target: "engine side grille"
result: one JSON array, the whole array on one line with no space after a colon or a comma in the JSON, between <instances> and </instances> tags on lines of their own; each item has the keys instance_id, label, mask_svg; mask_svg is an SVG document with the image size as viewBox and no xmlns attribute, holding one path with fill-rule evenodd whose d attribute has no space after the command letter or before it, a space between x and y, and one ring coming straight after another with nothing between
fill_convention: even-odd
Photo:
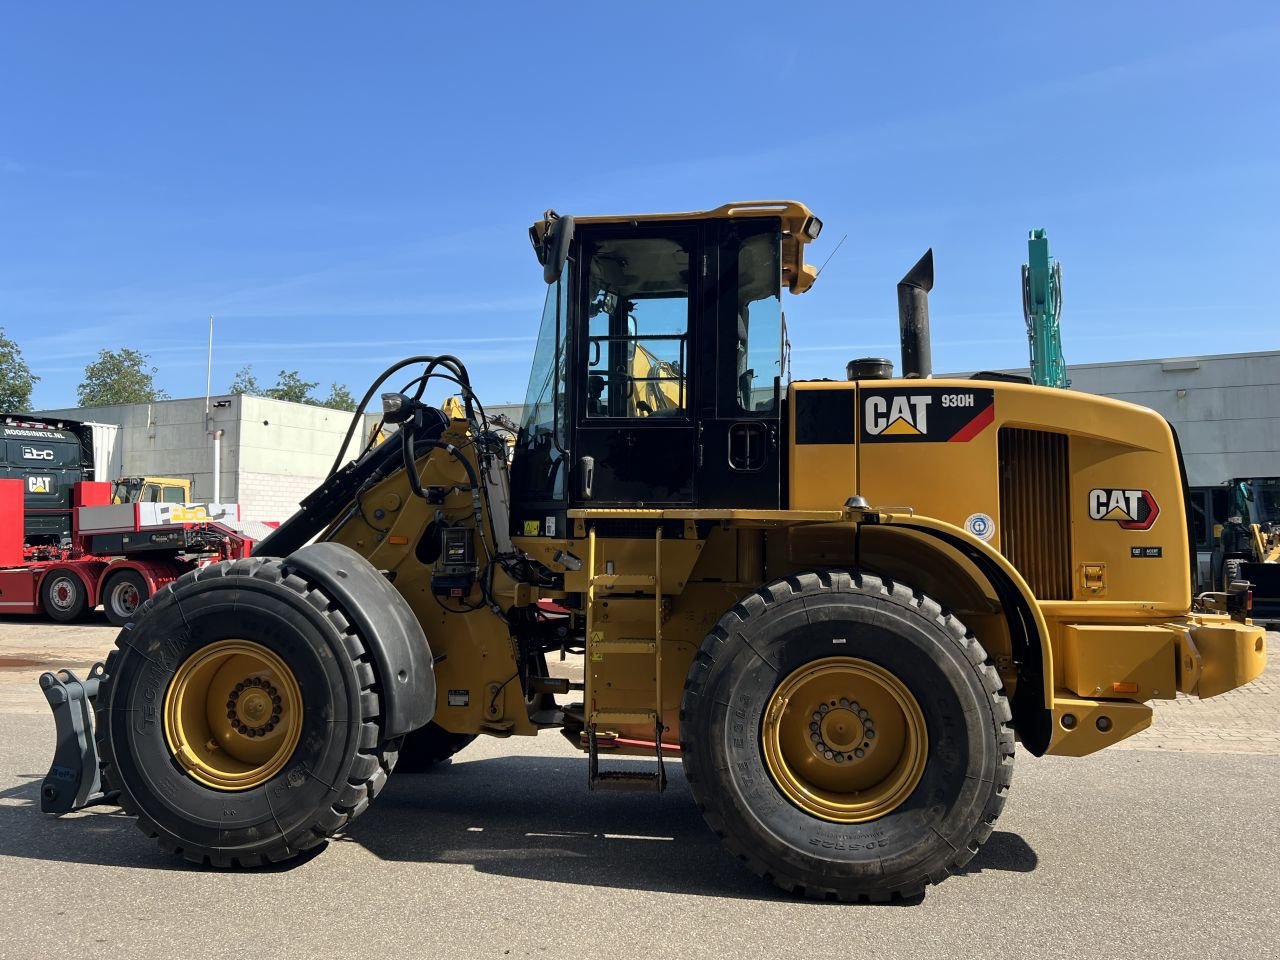
<instances>
[{"instance_id":1,"label":"engine side grille","mask_svg":"<svg viewBox=\"0 0 1280 960\"><path fill-rule=\"evenodd\" d=\"M999 432L1000 508L1000 536L1003 553L1026 580L1037 598L1045 600L1070 600L1072 595L1068 446L1067 435L1041 431L1006 427Z\"/></svg>"}]
</instances>

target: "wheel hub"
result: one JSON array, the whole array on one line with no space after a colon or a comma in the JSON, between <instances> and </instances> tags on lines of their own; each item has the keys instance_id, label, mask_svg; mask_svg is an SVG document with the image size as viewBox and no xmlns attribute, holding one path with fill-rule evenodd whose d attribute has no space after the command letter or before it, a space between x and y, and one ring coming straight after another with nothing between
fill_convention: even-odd
<instances>
[{"instance_id":1,"label":"wheel hub","mask_svg":"<svg viewBox=\"0 0 1280 960\"><path fill-rule=\"evenodd\" d=\"M767 768L781 791L795 806L817 817L839 823L857 823L871 821L896 809L914 790L923 774L929 750L923 713L913 695L893 673L873 662L849 657L833 657L811 662L793 672L778 685L767 705L762 726L762 744Z\"/></svg>"},{"instance_id":2,"label":"wheel hub","mask_svg":"<svg viewBox=\"0 0 1280 960\"><path fill-rule=\"evenodd\" d=\"M117 611L130 615L135 612L139 604L139 590L131 583L125 583L116 588L114 598Z\"/></svg>"},{"instance_id":3,"label":"wheel hub","mask_svg":"<svg viewBox=\"0 0 1280 960\"><path fill-rule=\"evenodd\" d=\"M291 670L279 656L261 644L243 640L224 640L208 645L189 657L177 670L164 699L165 738L176 759L193 778L206 785L223 790L244 790L263 784L284 768L301 738L303 703L299 686Z\"/></svg>"},{"instance_id":4,"label":"wheel hub","mask_svg":"<svg viewBox=\"0 0 1280 960\"><path fill-rule=\"evenodd\" d=\"M875 735L873 722L868 712L853 698L841 697L834 706L824 702L812 715L810 726L810 738L815 752L825 760L838 763L849 762L862 759L871 747Z\"/></svg>"}]
</instances>

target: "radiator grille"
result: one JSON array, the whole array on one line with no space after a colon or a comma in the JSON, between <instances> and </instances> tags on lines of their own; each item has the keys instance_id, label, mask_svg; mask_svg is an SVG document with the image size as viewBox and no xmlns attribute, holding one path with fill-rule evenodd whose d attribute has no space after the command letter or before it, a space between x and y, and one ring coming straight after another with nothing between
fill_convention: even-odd
<instances>
[{"instance_id":1,"label":"radiator grille","mask_svg":"<svg viewBox=\"0 0 1280 960\"><path fill-rule=\"evenodd\" d=\"M1000 539L1003 552L1028 583L1037 598L1045 600L1071 600L1071 559L1068 442L1066 435L1040 431L1005 427L999 433L1000 506Z\"/></svg>"}]
</instances>

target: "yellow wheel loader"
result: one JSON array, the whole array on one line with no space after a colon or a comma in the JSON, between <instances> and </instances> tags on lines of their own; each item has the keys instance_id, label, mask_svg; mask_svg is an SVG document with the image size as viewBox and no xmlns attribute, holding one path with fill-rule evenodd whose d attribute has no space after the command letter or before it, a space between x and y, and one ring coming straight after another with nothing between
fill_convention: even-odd
<instances>
[{"instance_id":1,"label":"yellow wheel loader","mask_svg":"<svg viewBox=\"0 0 1280 960\"><path fill-rule=\"evenodd\" d=\"M709 825L750 869L788 890L816 898L881 900L916 894L966 864L989 835L1010 791L1016 741L1031 755L1089 755L1149 726L1152 699L1215 695L1247 683L1264 669L1264 632L1249 622L1246 593L1218 594L1215 613L1191 614L1191 563L1181 458L1170 424L1143 407L992 376L930 379L927 298L933 267L928 253L899 284L903 377L878 358L850 362L845 379L787 382L781 296L805 292L816 277L802 255L822 223L800 202L753 202L682 214L540 219L530 230L548 291L513 459L491 429L462 362L451 356L414 357L392 366L365 394L352 425L380 391L384 420L398 432L333 473L248 559L201 567L156 594L124 629L102 671L52 687L62 740L45 791L50 810L112 796L161 846L199 864L248 866L286 860L340 832L376 798L398 761L438 762L479 736L529 736L555 730L584 753L584 788L662 790L678 762ZM582 683L550 676L548 654L582 654ZM422 401L428 384L449 386L463 401L450 417Z\"/></svg>"}]
</instances>

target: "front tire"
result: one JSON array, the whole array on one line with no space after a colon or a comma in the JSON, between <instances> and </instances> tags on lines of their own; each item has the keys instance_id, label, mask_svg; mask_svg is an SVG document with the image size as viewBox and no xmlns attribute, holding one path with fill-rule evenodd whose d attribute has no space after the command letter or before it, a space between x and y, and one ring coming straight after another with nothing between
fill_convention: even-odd
<instances>
[{"instance_id":1,"label":"front tire","mask_svg":"<svg viewBox=\"0 0 1280 960\"><path fill-rule=\"evenodd\" d=\"M146 602L120 633L99 691L97 733L105 783L120 794L120 803L161 846L194 862L220 866L253 866L286 860L320 843L358 816L383 786L395 760L394 752L381 749L379 680L361 639L324 593L287 568L287 561L254 558L218 563L189 572Z\"/></svg>"},{"instance_id":2,"label":"front tire","mask_svg":"<svg viewBox=\"0 0 1280 960\"><path fill-rule=\"evenodd\" d=\"M809 572L770 583L735 606L708 636L690 669L681 708L682 757L691 790L709 825L751 869L787 890L817 898L879 901L917 895L969 861L991 832L1011 783L1014 744L1009 704L979 642L933 600L900 584L856 572Z\"/></svg>"}]
</instances>

